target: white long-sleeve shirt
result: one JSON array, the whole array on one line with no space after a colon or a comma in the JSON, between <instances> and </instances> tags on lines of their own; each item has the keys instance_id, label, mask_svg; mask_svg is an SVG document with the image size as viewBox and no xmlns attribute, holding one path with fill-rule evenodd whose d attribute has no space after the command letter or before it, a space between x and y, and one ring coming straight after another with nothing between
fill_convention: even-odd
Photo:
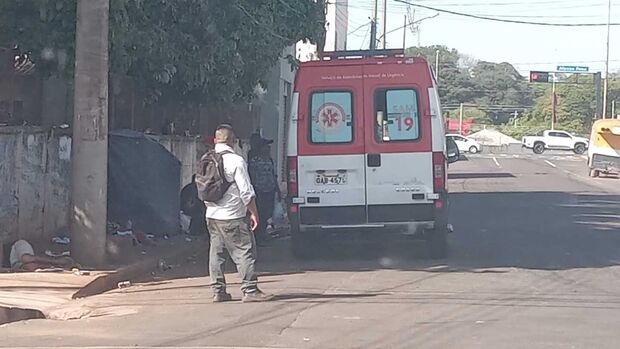
<instances>
[{"instance_id":1,"label":"white long-sleeve shirt","mask_svg":"<svg viewBox=\"0 0 620 349\"><path fill-rule=\"evenodd\" d=\"M226 151L233 152L223 154L223 160L225 176L227 181L232 183L222 199L215 203L206 203L207 208L206 215L206 219L227 220L242 218L247 215L247 206L255 195L255 193L248 173L246 161L239 155L237 155L231 147L225 144L215 144L215 152L220 153Z\"/></svg>"}]
</instances>

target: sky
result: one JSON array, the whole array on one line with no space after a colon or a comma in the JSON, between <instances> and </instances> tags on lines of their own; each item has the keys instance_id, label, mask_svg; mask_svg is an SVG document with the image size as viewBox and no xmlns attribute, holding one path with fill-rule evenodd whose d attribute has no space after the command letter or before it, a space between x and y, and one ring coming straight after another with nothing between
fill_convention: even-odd
<instances>
[{"instance_id":1,"label":"sky","mask_svg":"<svg viewBox=\"0 0 620 349\"><path fill-rule=\"evenodd\" d=\"M591 72L604 71L606 51L607 26L593 27L553 27L495 22L440 13L437 17L424 20L419 25L419 36L408 29L406 43L408 47L418 45L418 39L421 46L444 45L480 60L495 62L510 62L525 76L529 70L555 70L557 65L571 65L588 66ZM504 19L554 23L607 23L608 0L404 0L412 3L424 5L440 9ZM347 42L348 49L368 48L369 43L369 26L364 26L372 15L373 0L349 0L349 32ZM387 31L402 27L404 23L404 16L408 11L408 5L392 0L387 0ZM620 71L620 26L611 26L610 72ZM387 35L387 48L402 48L403 29ZM612 0L611 22L620 22L620 0ZM412 7L411 12L415 9L415 20L433 16L439 12ZM379 12L384 0L379 0ZM379 31L382 26L380 13Z\"/></svg>"}]
</instances>

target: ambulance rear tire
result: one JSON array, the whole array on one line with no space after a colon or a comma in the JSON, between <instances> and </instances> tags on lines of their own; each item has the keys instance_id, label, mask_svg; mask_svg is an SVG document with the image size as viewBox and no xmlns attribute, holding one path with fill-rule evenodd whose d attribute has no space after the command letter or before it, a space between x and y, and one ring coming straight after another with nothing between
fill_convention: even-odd
<instances>
[{"instance_id":1,"label":"ambulance rear tire","mask_svg":"<svg viewBox=\"0 0 620 349\"><path fill-rule=\"evenodd\" d=\"M428 243L429 257L432 259L443 259L447 257L447 252L448 248L447 243L447 236L448 234L447 229L434 229L429 232L429 236L427 242Z\"/></svg>"}]
</instances>

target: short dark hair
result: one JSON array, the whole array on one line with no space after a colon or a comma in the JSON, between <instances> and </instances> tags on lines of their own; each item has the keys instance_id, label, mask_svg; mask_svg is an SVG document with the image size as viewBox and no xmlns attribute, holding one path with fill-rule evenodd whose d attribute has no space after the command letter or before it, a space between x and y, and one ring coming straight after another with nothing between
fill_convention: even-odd
<instances>
[{"instance_id":1,"label":"short dark hair","mask_svg":"<svg viewBox=\"0 0 620 349\"><path fill-rule=\"evenodd\" d=\"M224 143L229 141L235 137L234 131L231 125L227 124L221 124L216 128L215 135L216 142L220 142Z\"/></svg>"},{"instance_id":2,"label":"short dark hair","mask_svg":"<svg viewBox=\"0 0 620 349\"><path fill-rule=\"evenodd\" d=\"M224 129L231 131L234 131L232 126L229 124L224 124L226 123L222 124L221 124L216 127L216 131Z\"/></svg>"}]
</instances>

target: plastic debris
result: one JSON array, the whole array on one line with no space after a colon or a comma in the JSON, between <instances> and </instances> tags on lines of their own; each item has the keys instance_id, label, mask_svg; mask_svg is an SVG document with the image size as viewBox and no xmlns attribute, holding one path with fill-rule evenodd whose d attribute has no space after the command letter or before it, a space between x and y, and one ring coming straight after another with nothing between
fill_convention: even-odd
<instances>
[{"instance_id":1,"label":"plastic debris","mask_svg":"<svg viewBox=\"0 0 620 349\"><path fill-rule=\"evenodd\" d=\"M160 259L158 264L160 271L165 271L171 269L171 266L168 265L164 259Z\"/></svg>"},{"instance_id":2,"label":"plastic debris","mask_svg":"<svg viewBox=\"0 0 620 349\"><path fill-rule=\"evenodd\" d=\"M63 236L56 236L51 239L52 244L53 243L63 245L69 245L71 241L69 237Z\"/></svg>"},{"instance_id":3,"label":"plastic debris","mask_svg":"<svg viewBox=\"0 0 620 349\"><path fill-rule=\"evenodd\" d=\"M81 270L77 268L73 268L72 270L73 274L80 276L86 276L91 274L90 271L85 270Z\"/></svg>"},{"instance_id":4,"label":"plastic debris","mask_svg":"<svg viewBox=\"0 0 620 349\"><path fill-rule=\"evenodd\" d=\"M131 230L125 230L121 231L117 231L114 235L125 236L129 236L133 235L133 231Z\"/></svg>"},{"instance_id":5,"label":"plastic debris","mask_svg":"<svg viewBox=\"0 0 620 349\"><path fill-rule=\"evenodd\" d=\"M180 214L180 220L181 230L186 233L189 233L189 229L191 222L191 217L187 215L185 215L182 211Z\"/></svg>"},{"instance_id":6,"label":"plastic debris","mask_svg":"<svg viewBox=\"0 0 620 349\"><path fill-rule=\"evenodd\" d=\"M131 282L129 281L122 281L117 284L117 287L120 289L126 288L131 286Z\"/></svg>"},{"instance_id":7,"label":"plastic debris","mask_svg":"<svg viewBox=\"0 0 620 349\"><path fill-rule=\"evenodd\" d=\"M53 258L64 257L68 257L71 255L70 251L65 251L58 253L54 252L50 250L46 250L45 252L45 256L46 255Z\"/></svg>"}]
</instances>

